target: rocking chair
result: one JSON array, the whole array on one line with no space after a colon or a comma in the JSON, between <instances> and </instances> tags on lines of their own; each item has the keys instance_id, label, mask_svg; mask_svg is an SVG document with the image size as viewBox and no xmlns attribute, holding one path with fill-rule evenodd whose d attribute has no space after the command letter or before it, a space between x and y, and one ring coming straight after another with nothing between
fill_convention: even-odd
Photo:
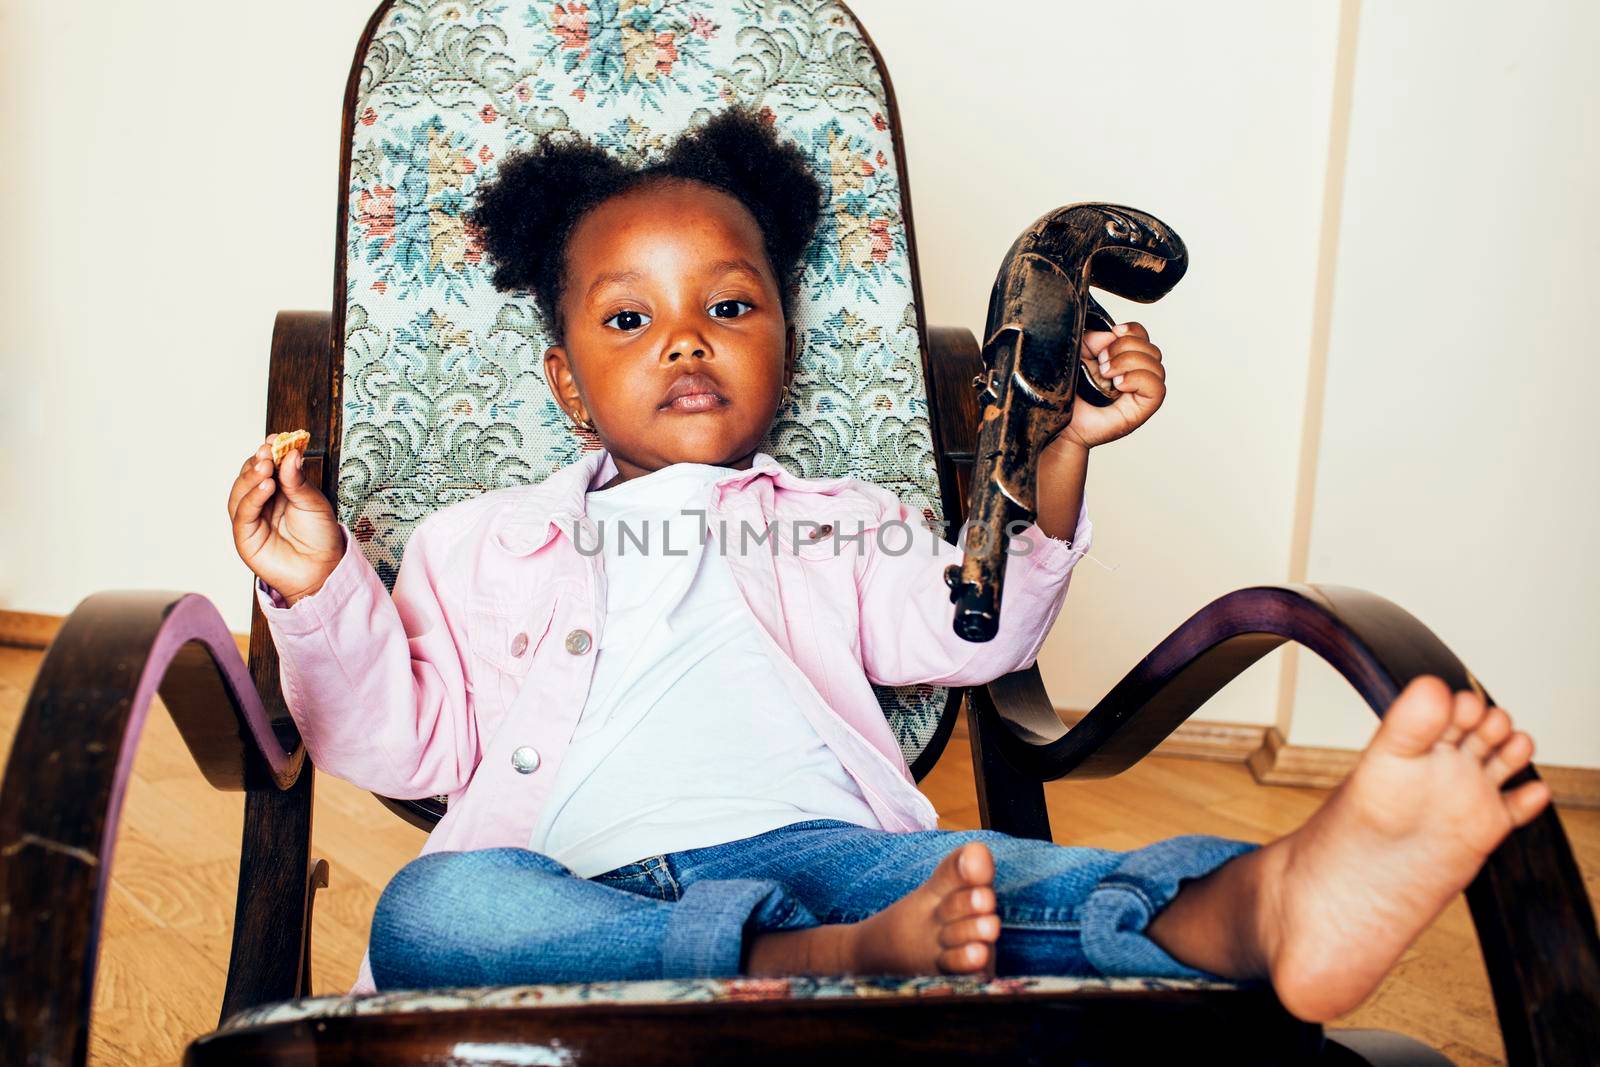
<instances>
[{"instance_id":1,"label":"rocking chair","mask_svg":"<svg viewBox=\"0 0 1600 1067\"><path fill-rule=\"evenodd\" d=\"M281 312L272 338L267 430L311 429L304 471L335 505L380 576L392 586L409 532L431 511L485 491L541 479L599 442L574 435L543 384L540 356L549 341L531 303L493 290L463 211L499 158L551 128L568 127L635 162L683 128L737 101L761 111L810 152L830 194L794 314L804 351L794 390L762 448L805 477L851 475L883 485L954 530L967 510L978 416L979 344L967 329L925 326L899 118L886 68L864 29L840 0L601 0L509 6L486 0L387 0L374 13L357 48L344 102L332 312ZM158 691L208 781L246 794L236 919L219 1029L190 1044L186 1064L386 1063L808 1063L842 1054L923 1063L1151 1063L1198 1056L1233 1063L1445 1063L1411 1039L1374 1031L1331 1031L1293 1019L1263 984L1078 978L706 979L309 996L311 908L328 866L310 855L313 773L280 693L277 654L257 609L246 666L214 605L196 594L113 590L85 598L46 651L0 787L0 1054L8 1063L83 1064L100 929L119 811L144 719ZM1482 686L1432 632L1393 603L1355 588L1270 584L1238 590L1207 604L1149 653L1073 728L1062 725L1033 667L966 691L916 685L878 691L915 778L937 762L965 701L983 826L1049 840L1043 781L1114 775L1138 761L1230 680L1286 640L1322 656L1378 711L1419 673L1439 674L1453 689ZM1548 811L1496 850L1468 893L1512 1064L1578 1064L1600 1051L1600 943L1582 881L1555 814ZM444 812L446 799L383 800L397 815L428 831Z\"/></svg>"}]
</instances>

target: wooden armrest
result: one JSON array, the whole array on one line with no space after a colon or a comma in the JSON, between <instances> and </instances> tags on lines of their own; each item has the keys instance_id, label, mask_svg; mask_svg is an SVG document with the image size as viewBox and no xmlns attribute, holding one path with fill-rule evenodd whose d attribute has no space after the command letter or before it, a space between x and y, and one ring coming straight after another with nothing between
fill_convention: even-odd
<instances>
[{"instance_id":1,"label":"wooden armrest","mask_svg":"<svg viewBox=\"0 0 1600 1067\"><path fill-rule=\"evenodd\" d=\"M973 734L1018 773L1039 780L1113 775L1137 762L1223 686L1276 646L1292 639L1323 658L1342 675L1380 716L1409 681L1421 674L1437 674L1454 690L1473 688L1493 703L1483 686L1436 635L1400 606L1364 590L1333 585L1290 584L1246 588L1220 597L1188 619L1133 668L1079 724L1069 729L1054 711L1035 667L998 679L972 694ZM1553 808L1513 834L1492 854L1466 894L1483 950L1510 1063L1581 1063L1600 1043L1600 939L1581 875ZM1538 776L1531 765L1507 787Z\"/></svg>"},{"instance_id":2,"label":"wooden armrest","mask_svg":"<svg viewBox=\"0 0 1600 1067\"><path fill-rule=\"evenodd\" d=\"M90 595L72 612L47 650L24 708L0 791L0 1049L27 1049L34 1063L85 1063L100 926L120 811L139 738L153 697L159 693L206 778L216 787L246 792L233 945L220 1017L272 1000L302 995L306 989L311 889L326 880L310 863L313 774L278 689L278 664L265 621L255 609L249 670L216 608L201 595L164 591L116 591ZM330 316L324 312L282 312L273 327L267 431L307 427L313 434L305 472L327 492L336 427L330 400L334 353Z\"/></svg>"},{"instance_id":3,"label":"wooden armrest","mask_svg":"<svg viewBox=\"0 0 1600 1067\"><path fill-rule=\"evenodd\" d=\"M306 756L291 722L271 720L225 623L210 601L196 594L155 591L112 591L89 596L70 614L47 650L24 708L0 789L0 968L0 1048L30 1048L44 1062L84 1062L98 936L119 816L138 741L158 690L207 779L219 788L278 792L296 786Z\"/></svg>"}]
</instances>

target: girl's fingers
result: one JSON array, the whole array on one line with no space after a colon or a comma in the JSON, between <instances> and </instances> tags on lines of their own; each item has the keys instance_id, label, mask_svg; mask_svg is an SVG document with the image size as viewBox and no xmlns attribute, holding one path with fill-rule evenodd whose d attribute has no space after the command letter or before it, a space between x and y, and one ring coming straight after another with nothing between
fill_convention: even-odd
<instances>
[{"instance_id":1,"label":"girl's fingers","mask_svg":"<svg viewBox=\"0 0 1600 1067\"><path fill-rule=\"evenodd\" d=\"M249 498L258 498L257 513L266 499L270 499L271 491L261 489L262 483L274 474L271 458L271 442L274 435L268 435L254 452L245 459L230 491L228 510L230 516L236 519L240 503Z\"/></svg>"},{"instance_id":2,"label":"girl's fingers","mask_svg":"<svg viewBox=\"0 0 1600 1067\"><path fill-rule=\"evenodd\" d=\"M230 490L228 509L230 516L235 512L239 500L257 486L264 479L272 474L270 461L262 461L253 457L246 461Z\"/></svg>"},{"instance_id":3,"label":"girl's fingers","mask_svg":"<svg viewBox=\"0 0 1600 1067\"><path fill-rule=\"evenodd\" d=\"M1122 383L1117 379L1127 380L1126 376L1131 372L1142 371L1154 374L1160 381L1165 379L1165 369L1160 360L1159 349L1125 336L1114 342L1101 357L1098 366L1100 378L1111 381L1114 388L1122 388Z\"/></svg>"},{"instance_id":4,"label":"girl's fingers","mask_svg":"<svg viewBox=\"0 0 1600 1067\"><path fill-rule=\"evenodd\" d=\"M278 474L278 479L287 500L298 508L325 512L332 511L319 488L308 481L303 470L303 452L294 450L282 460Z\"/></svg>"},{"instance_id":5,"label":"girl's fingers","mask_svg":"<svg viewBox=\"0 0 1600 1067\"><path fill-rule=\"evenodd\" d=\"M1135 394L1152 399L1158 398L1164 395L1164 385L1161 377L1148 369L1136 369L1114 374L1111 383L1124 394Z\"/></svg>"},{"instance_id":6,"label":"girl's fingers","mask_svg":"<svg viewBox=\"0 0 1600 1067\"><path fill-rule=\"evenodd\" d=\"M1110 375L1110 384L1126 394L1138 394L1147 397L1156 397L1166 393L1166 385L1161 375L1142 367L1129 370L1119 371L1114 369Z\"/></svg>"},{"instance_id":7,"label":"girl's fingers","mask_svg":"<svg viewBox=\"0 0 1600 1067\"><path fill-rule=\"evenodd\" d=\"M249 534L260 521L263 509L272 496L274 484L272 479L267 478L249 489L239 500L233 516L233 524L236 535L243 537Z\"/></svg>"},{"instance_id":8,"label":"girl's fingers","mask_svg":"<svg viewBox=\"0 0 1600 1067\"><path fill-rule=\"evenodd\" d=\"M299 496L299 491L304 485L304 481L300 467L301 455L300 450L291 450L284 458L279 466L278 475L286 496L293 498Z\"/></svg>"},{"instance_id":9,"label":"girl's fingers","mask_svg":"<svg viewBox=\"0 0 1600 1067\"><path fill-rule=\"evenodd\" d=\"M246 468L236 478L230 489L228 504L228 513L231 517L237 509L238 503L241 498L257 485L264 475Z\"/></svg>"},{"instance_id":10,"label":"girl's fingers","mask_svg":"<svg viewBox=\"0 0 1600 1067\"><path fill-rule=\"evenodd\" d=\"M249 491L251 487L247 482L245 476L241 475L233 484L230 490L227 506L227 511L230 521L234 520L237 514L240 501Z\"/></svg>"},{"instance_id":11,"label":"girl's fingers","mask_svg":"<svg viewBox=\"0 0 1600 1067\"><path fill-rule=\"evenodd\" d=\"M247 457L241 469L246 469L257 461L265 459L270 460L272 436L268 436L251 455Z\"/></svg>"},{"instance_id":12,"label":"girl's fingers","mask_svg":"<svg viewBox=\"0 0 1600 1067\"><path fill-rule=\"evenodd\" d=\"M1148 370L1164 381L1165 375L1164 365L1146 352L1127 352L1100 363L1101 374L1107 378L1133 370Z\"/></svg>"},{"instance_id":13,"label":"girl's fingers","mask_svg":"<svg viewBox=\"0 0 1600 1067\"><path fill-rule=\"evenodd\" d=\"M1102 355L1109 359L1126 353L1141 352L1153 357L1157 362L1161 362L1161 350L1155 345L1147 341L1128 337L1122 337L1114 340L1102 350Z\"/></svg>"},{"instance_id":14,"label":"girl's fingers","mask_svg":"<svg viewBox=\"0 0 1600 1067\"><path fill-rule=\"evenodd\" d=\"M1163 377L1161 350L1149 342L1148 332L1137 322L1120 323L1109 333L1101 331L1085 332L1083 348L1096 354L1100 376L1106 380L1135 369L1147 369L1156 371ZM1107 337L1111 339L1102 345L1099 340Z\"/></svg>"},{"instance_id":15,"label":"girl's fingers","mask_svg":"<svg viewBox=\"0 0 1600 1067\"><path fill-rule=\"evenodd\" d=\"M1080 347L1083 359L1092 362L1101 357L1117 338L1111 331L1085 331L1082 336Z\"/></svg>"},{"instance_id":16,"label":"girl's fingers","mask_svg":"<svg viewBox=\"0 0 1600 1067\"><path fill-rule=\"evenodd\" d=\"M255 471L259 477L270 474L272 470L269 447L264 445L245 460L240 469L239 478L247 478Z\"/></svg>"}]
</instances>

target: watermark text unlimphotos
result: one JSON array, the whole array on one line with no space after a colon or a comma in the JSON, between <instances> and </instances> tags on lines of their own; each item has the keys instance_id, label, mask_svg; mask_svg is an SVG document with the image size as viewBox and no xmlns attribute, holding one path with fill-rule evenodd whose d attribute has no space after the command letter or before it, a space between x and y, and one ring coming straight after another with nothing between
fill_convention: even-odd
<instances>
[{"instance_id":1,"label":"watermark text unlimphotos","mask_svg":"<svg viewBox=\"0 0 1600 1067\"><path fill-rule=\"evenodd\" d=\"M717 519L715 540L719 554L767 552L776 557L780 551L829 545L833 555L841 555L850 548L862 553L870 546L882 554L897 556L920 550L930 556L936 555L948 522L941 520L912 523L896 518L869 527L859 518L848 531L845 523L826 523L808 519L774 520L759 526L742 517L735 528L725 517ZM695 533L689 534L682 523L651 518L590 520L592 533L576 523L569 534L581 555L598 555L609 548L617 555L688 556L692 547L705 545L712 529L705 509L683 509L678 514L697 518ZM985 551L990 533L986 526L963 523L953 544L975 551ZM1033 522L1017 519L1005 525L1007 555L1027 555L1034 549L1032 542L1017 536ZM919 528L935 536L918 537Z\"/></svg>"}]
</instances>

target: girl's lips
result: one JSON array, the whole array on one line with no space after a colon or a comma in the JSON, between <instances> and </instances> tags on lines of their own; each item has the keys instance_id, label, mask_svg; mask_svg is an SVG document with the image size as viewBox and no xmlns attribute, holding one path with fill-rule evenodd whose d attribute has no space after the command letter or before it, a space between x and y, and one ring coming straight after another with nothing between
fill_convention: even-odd
<instances>
[{"instance_id":1,"label":"girl's lips","mask_svg":"<svg viewBox=\"0 0 1600 1067\"><path fill-rule=\"evenodd\" d=\"M724 406L725 402L720 395L713 393L691 393L679 397L664 406L664 410L675 412L692 413L709 411Z\"/></svg>"}]
</instances>

